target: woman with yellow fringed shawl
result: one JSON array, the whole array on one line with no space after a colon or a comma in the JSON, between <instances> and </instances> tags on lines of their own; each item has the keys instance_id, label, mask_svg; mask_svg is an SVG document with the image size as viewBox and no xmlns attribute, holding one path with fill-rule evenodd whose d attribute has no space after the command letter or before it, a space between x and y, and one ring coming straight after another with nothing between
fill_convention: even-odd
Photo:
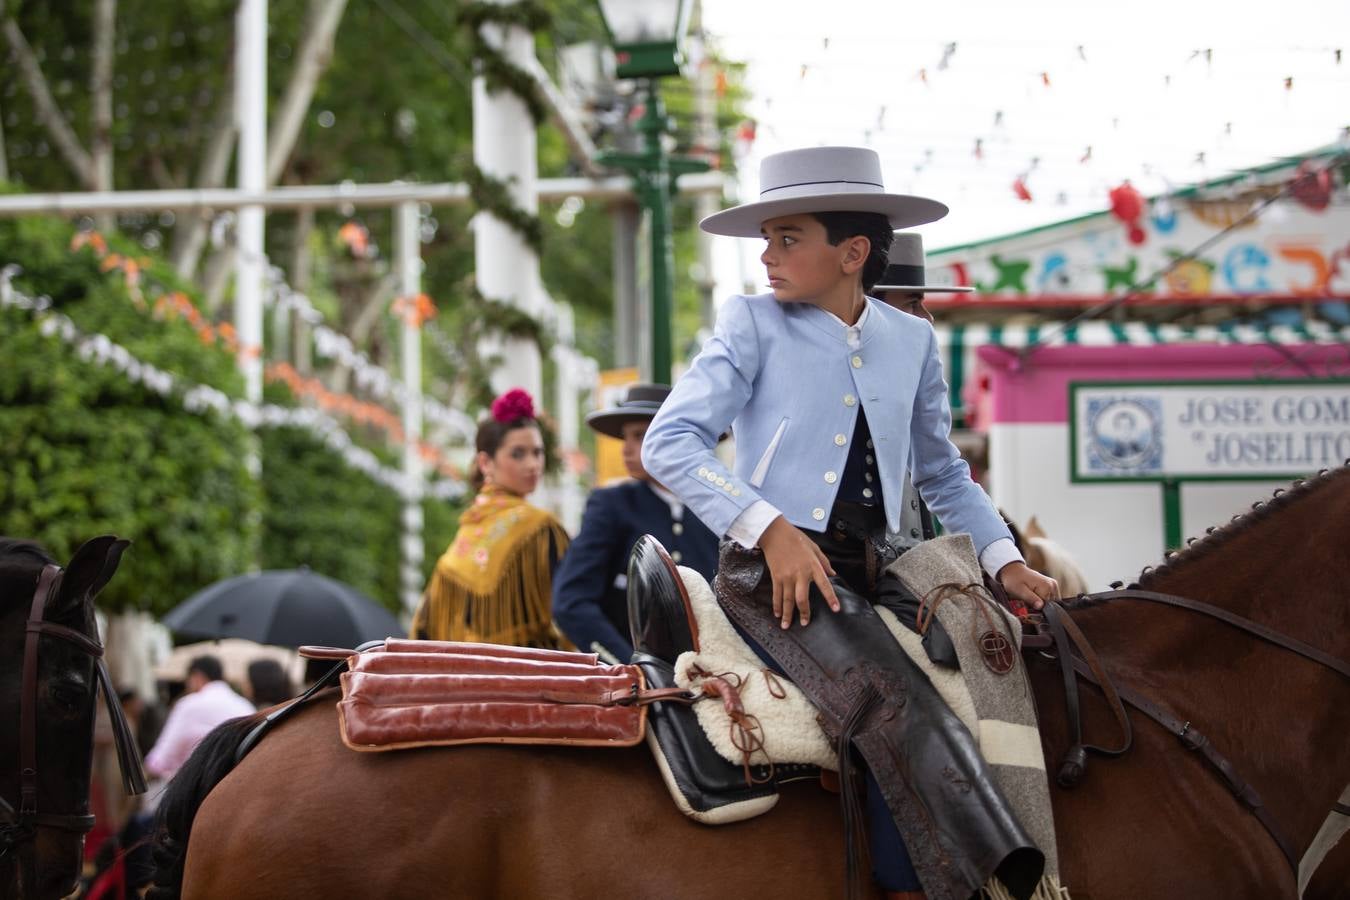
<instances>
[{"instance_id":1,"label":"woman with yellow fringed shawl","mask_svg":"<svg viewBox=\"0 0 1350 900\"><path fill-rule=\"evenodd\" d=\"M419 639L482 642L546 648L570 648L552 623L550 607L552 573L570 541L561 524L547 511L530 505L524 498L536 489L544 469L545 452L541 429L529 393L514 388L492 402L490 417L480 424L476 438L476 469L472 481L479 489L470 507L462 514L456 536L438 562L413 621L412 636Z\"/></svg>"}]
</instances>

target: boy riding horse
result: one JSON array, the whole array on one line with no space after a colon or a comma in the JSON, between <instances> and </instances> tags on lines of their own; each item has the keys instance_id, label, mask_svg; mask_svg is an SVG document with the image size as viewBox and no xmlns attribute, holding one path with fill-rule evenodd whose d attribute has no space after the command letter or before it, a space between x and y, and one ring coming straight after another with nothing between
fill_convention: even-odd
<instances>
[{"instance_id":1,"label":"boy riding horse","mask_svg":"<svg viewBox=\"0 0 1350 900\"><path fill-rule=\"evenodd\" d=\"M884 568L890 556L885 532L898 530L907 463L919 492L950 532L969 532L984 568L1012 596L1036 608L1058 595L1055 582L1026 567L996 511L949 440L950 410L931 325L866 296L885 268L893 230L933 222L948 211L935 200L885 193L877 154L861 148L823 147L772 154L761 165L761 200L712 215L700 224L709 233L762 239L771 294L731 297L721 308L715 332L657 414L643 443L643 465L723 538L717 583L718 599L734 623L813 699L828 727L859 750L869 769L867 807L875 877L889 894L965 900L995 874L1012 889L1036 883L1043 862L990 777L973 738L887 632L872 604L906 606L907 592ZM730 429L736 438L736 463L729 471L712 452L720 435Z\"/></svg>"}]
</instances>

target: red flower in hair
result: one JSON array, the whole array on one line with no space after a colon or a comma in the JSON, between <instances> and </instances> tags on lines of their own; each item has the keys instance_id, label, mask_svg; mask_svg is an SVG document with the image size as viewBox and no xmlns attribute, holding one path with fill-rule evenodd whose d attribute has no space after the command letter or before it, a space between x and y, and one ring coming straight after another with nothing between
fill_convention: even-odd
<instances>
[{"instance_id":1,"label":"red flower in hair","mask_svg":"<svg viewBox=\"0 0 1350 900\"><path fill-rule=\"evenodd\" d=\"M529 393L522 389L516 388L508 391L494 400L491 406L491 414L494 420L500 423L507 423L523 418L535 418L534 402Z\"/></svg>"}]
</instances>

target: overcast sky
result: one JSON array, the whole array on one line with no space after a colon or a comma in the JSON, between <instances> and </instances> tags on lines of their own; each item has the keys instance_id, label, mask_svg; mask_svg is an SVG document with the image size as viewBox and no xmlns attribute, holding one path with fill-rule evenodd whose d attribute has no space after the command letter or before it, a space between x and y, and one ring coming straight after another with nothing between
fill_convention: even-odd
<instances>
[{"instance_id":1,"label":"overcast sky","mask_svg":"<svg viewBox=\"0 0 1350 900\"><path fill-rule=\"evenodd\" d=\"M1284 0L1278 3L1143 0L1121 5L1078 0L952 0L927 4L887 0L704 0L705 27L726 58L747 62L751 112L758 122L756 140L742 164L741 197L755 198L759 158L780 150L825 144L868 145L880 153L888 190L934 197L951 206L949 217L923 229L929 250L1010 232L1106 208L1108 189L1127 179L1148 195L1334 143L1350 124L1350 0ZM755 242L741 242L742 264L733 238L716 238L719 293L737 290L741 271L765 290ZM1033 200L1018 200L1012 185L1020 176Z\"/></svg>"}]
</instances>

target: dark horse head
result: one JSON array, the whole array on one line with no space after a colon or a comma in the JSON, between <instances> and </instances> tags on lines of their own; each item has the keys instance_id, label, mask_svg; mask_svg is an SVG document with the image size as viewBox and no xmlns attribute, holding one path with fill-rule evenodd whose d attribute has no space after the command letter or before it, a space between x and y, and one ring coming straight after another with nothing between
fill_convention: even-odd
<instances>
[{"instance_id":1,"label":"dark horse head","mask_svg":"<svg viewBox=\"0 0 1350 900\"><path fill-rule=\"evenodd\" d=\"M112 576L127 542L105 535L83 544L62 572L50 571L51 587L39 605L41 629L28 627L41 577L54 562L37 544L0 537L0 896L26 899L63 897L74 889L80 871L85 834L92 823L89 807L95 704L99 686L98 637L95 623L93 598ZM32 766L24 763L24 745L29 733L33 736ZM26 664L30 642L36 650L36 660ZM25 666L31 666L36 679L26 684ZM25 780L37 789L23 796Z\"/></svg>"}]
</instances>

